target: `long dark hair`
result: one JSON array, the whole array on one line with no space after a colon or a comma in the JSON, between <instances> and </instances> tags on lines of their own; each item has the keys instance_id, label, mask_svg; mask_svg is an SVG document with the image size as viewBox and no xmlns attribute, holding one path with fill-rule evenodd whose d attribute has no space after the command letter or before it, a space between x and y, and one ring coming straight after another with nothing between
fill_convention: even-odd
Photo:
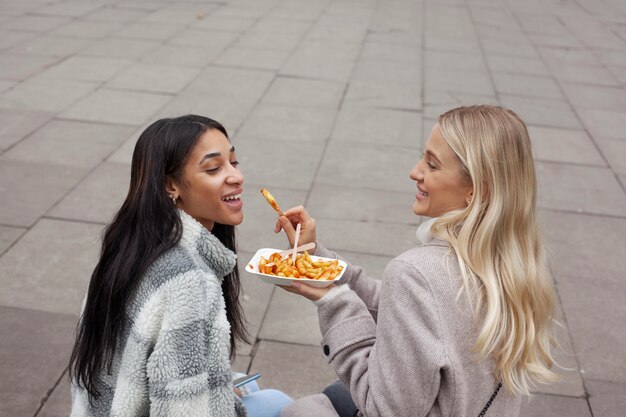
<instances>
[{"instance_id":1,"label":"long dark hair","mask_svg":"<svg viewBox=\"0 0 626 417\"><path fill-rule=\"evenodd\" d=\"M100 397L99 382L101 374L110 372L116 350L122 348L123 336L127 329L127 307L136 291L147 268L162 254L177 244L182 234L182 223L175 206L166 193L166 179L179 180L186 162L199 137L209 129L217 129L228 138L226 130L220 123L205 117L194 115L187 115L175 118L157 120L141 134L135 147L132 160L130 185L127 197L111 223L104 232L100 258L92 274L83 313L77 327L76 338L70 361L70 377L79 385L87 390L90 400ZM239 302L240 284L238 269L236 265L234 269L223 281L222 288L225 301L227 318L231 327L230 343L232 360L236 351L236 340L249 341L242 309ZM215 223L212 233L229 249L236 252L235 226Z\"/></svg>"}]
</instances>

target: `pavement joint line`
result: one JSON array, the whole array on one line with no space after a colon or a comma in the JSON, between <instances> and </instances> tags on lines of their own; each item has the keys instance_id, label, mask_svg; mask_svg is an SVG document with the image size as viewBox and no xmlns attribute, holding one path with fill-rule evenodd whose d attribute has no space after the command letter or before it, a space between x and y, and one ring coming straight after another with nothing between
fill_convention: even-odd
<instances>
[{"instance_id":1,"label":"pavement joint line","mask_svg":"<svg viewBox=\"0 0 626 417\"><path fill-rule=\"evenodd\" d=\"M51 389L49 389L43 399L40 400L40 405L33 416L33 417L37 417L40 412L47 402L52 395L54 391L58 386L65 375L69 368L69 366L68 365L63 371L61 375Z\"/></svg>"},{"instance_id":2,"label":"pavement joint line","mask_svg":"<svg viewBox=\"0 0 626 417\"><path fill-rule=\"evenodd\" d=\"M271 73L276 74L276 70L274 69L265 68L261 67L243 66L231 64L215 63L213 63L212 66L215 67L227 69L251 70L255 71Z\"/></svg>"},{"instance_id":3,"label":"pavement joint line","mask_svg":"<svg viewBox=\"0 0 626 417\"><path fill-rule=\"evenodd\" d=\"M101 226L106 226L111 222L104 222L94 221L79 219L75 219L63 217L45 215L40 218L42 219L60 221L75 223L80 224L96 225Z\"/></svg>"},{"instance_id":4,"label":"pavement joint line","mask_svg":"<svg viewBox=\"0 0 626 417\"><path fill-rule=\"evenodd\" d=\"M587 135L606 165L615 175L616 173L612 166L595 139L581 118L575 106L571 102L569 97L566 93L559 79L553 76L553 78L560 92L566 99L569 108L572 112L576 119ZM521 26L526 38L530 43L535 52L546 67L547 67L551 74L553 73L545 59L539 51L538 47L533 44L528 33L521 23L517 14L513 13L513 17L520 26ZM558 15L554 16L564 27L570 34L580 41L580 38L570 31L566 24L562 21ZM625 187L622 188L626 191ZM618 185L620 182L618 179Z\"/></svg>"},{"instance_id":5,"label":"pavement joint line","mask_svg":"<svg viewBox=\"0 0 626 417\"><path fill-rule=\"evenodd\" d=\"M0 251L0 258L10 251L22 238L30 229L31 228L28 228L13 226L8 225L0 224L0 226L7 227L23 229L22 233L9 245L2 251Z\"/></svg>"},{"instance_id":6,"label":"pavement joint line","mask_svg":"<svg viewBox=\"0 0 626 417\"><path fill-rule=\"evenodd\" d=\"M483 38L479 32L476 28L478 27L473 11L472 7L468 5L467 7L469 18L474 28L474 31L484 64L486 68L486 72L490 82L496 101L501 104L502 103L499 92L496 85L491 67L487 58L487 54L484 47L483 42Z\"/></svg>"},{"instance_id":7,"label":"pavement joint line","mask_svg":"<svg viewBox=\"0 0 626 417\"><path fill-rule=\"evenodd\" d=\"M605 379L593 378L588 378L589 381L593 381L606 383L618 385L626 385L626 382L624 381L617 381Z\"/></svg>"},{"instance_id":8,"label":"pavement joint line","mask_svg":"<svg viewBox=\"0 0 626 417\"><path fill-rule=\"evenodd\" d=\"M269 342L283 344L295 346L308 347L319 347L319 344L315 345L313 344L299 343L290 341L286 341L268 338L258 338L259 342L264 342L262 341ZM321 342L321 337L320 340Z\"/></svg>"},{"instance_id":9,"label":"pavement joint line","mask_svg":"<svg viewBox=\"0 0 626 417\"><path fill-rule=\"evenodd\" d=\"M335 114L334 115L327 138L325 139L322 152L311 181L311 185L308 190L303 205L308 205L312 191L318 177L327 152L329 143L332 139L341 111L343 107L346 95L351 85L350 81L353 77L360 60L364 47L367 41L367 32L371 26L374 19L374 17L380 6L380 1L376 0L376 5L373 7L368 20L366 34L362 39L356 59L352 65L348 79L344 84L341 97L338 102Z\"/></svg>"},{"instance_id":10,"label":"pavement joint line","mask_svg":"<svg viewBox=\"0 0 626 417\"><path fill-rule=\"evenodd\" d=\"M386 221L374 219L368 219L356 220L350 217L335 217L315 216L315 219L329 220L331 221L335 220L342 221L353 221L357 223L363 223L383 225L393 225L414 227L418 227L420 223L411 223L399 221Z\"/></svg>"},{"instance_id":11,"label":"pavement joint line","mask_svg":"<svg viewBox=\"0 0 626 417\"><path fill-rule=\"evenodd\" d=\"M80 119L68 117L65 117L58 115L51 120L64 121L77 122L89 124L93 123L94 124L98 124L110 126L128 127L132 127L137 128L143 125L141 124L135 124L116 122L105 121L84 119ZM117 148L115 148L115 151L119 149L123 144L123 143Z\"/></svg>"},{"instance_id":12,"label":"pavement joint line","mask_svg":"<svg viewBox=\"0 0 626 417\"><path fill-rule=\"evenodd\" d=\"M171 96L169 97L174 98L180 93L176 93L157 91L145 90L128 88L118 87L106 85L106 81L98 90L108 90L120 92L135 92L144 93L155 95L160 95Z\"/></svg>"},{"instance_id":13,"label":"pavement joint line","mask_svg":"<svg viewBox=\"0 0 626 417\"><path fill-rule=\"evenodd\" d=\"M536 209L554 212L571 214L584 215L598 217L608 218L620 220L626 219L626 214L621 216L612 214L600 213L596 213L585 211L568 210L560 209L556 209L548 207L545 207L538 205Z\"/></svg>"},{"instance_id":14,"label":"pavement joint line","mask_svg":"<svg viewBox=\"0 0 626 417\"><path fill-rule=\"evenodd\" d=\"M536 391L531 391L532 394L537 395L556 397L562 398L581 399L587 399L590 397L588 394L580 395L581 396L562 394L555 393Z\"/></svg>"},{"instance_id":15,"label":"pavement joint line","mask_svg":"<svg viewBox=\"0 0 626 417\"><path fill-rule=\"evenodd\" d=\"M247 372L249 372L255 360L257 350L260 343L261 339L259 335L263 327L265 320L267 316L273 299L276 292L277 288L273 288L268 298L268 302L267 302L261 319L258 326L257 334L253 336L253 341L252 348L249 355L250 359Z\"/></svg>"},{"instance_id":16,"label":"pavement joint line","mask_svg":"<svg viewBox=\"0 0 626 417\"><path fill-rule=\"evenodd\" d=\"M604 155L596 142L581 119L576 110L569 101L569 97L565 93L559 80L554 77L562 95L567 98L568 103L571 110L574 114L578 121L584 128L588 136L602 157L605 163L610 167L607 159ZM564 310L562 298L557 286L555 284L555 292L559 303L563 311L563 319L570 342L574 351L578 352L575 341L572 335L570 327L568 323L567 315ZM513 12L513 17L517 23L521 26L523 32L537 54L539 58L549 70L551 74L554 73L550 69L544 57L540 54L538 49L532 42L525 28L521 24L519 16ZM587 396L586 403L590 414L593 417L594 414L588 396L588 390L585 381L585 376L581 373L580 378L583 390ZM580 361L579 356L575 354L575 359L579 373L582 368ZM569 28L561 21L565 29L569 31ZM556 275L552 272L553 280Z\"/></svg>"},{"instance_id":17,"label":"pavement joint line","mask_svg":"<svg viewBox=\"0 0 626 417\"><path fill-rule=\"evenodd\" d=\"M322 162L326 147L336 123L339 111L338 110L334 117L329 133L328 138L324 146L324 150L321 155L316 172L310 184L307 188L307 193L304 200L303 205L307 204L320 166ZM310 25L308 29L301 35L298 42L293 48L289 55L284 61L283 66L293 55L298 47L318 23L323 15L322 11ZM257 100L242 122L240 127L244 125L249 118L257 104L259 104L274 84L275 80L280 77L279 73L280 69L278 69L275 76L270 82L263 93ZM275 294L276 288L274 288L266 305L265 311L259 325L259 334L265 322L270 306ZM255 359L256 350L252 350L250 357L251 357L249 368L251 369ZM344 94L350 84L346 83L344 90ZM352 74L356 65L356 61L350 73ZM338 106L340 107L343 100L343 95L342 98L339 102ZM261 338L256 338L256 343L260 343ZM370 25L373 18L373 13L368 24ZM362 44L366 41L364 37Z\"/></svg>"},{"instance_id":18,"label":"pavement joint line","mask_svg":"<svg viewBox=\"0 0 626 417\"><path fill-rule=\"evenodd\" d=\"M534 159L535 162L540 162L543 164L556 165L575 166L589 168L602 168L610 170L613 174L612 168L608 165L601 165L590 163L581 162L565 161L560 161L547 159L535 158Z\"/></svg>"},{"instance_id":19,"label":"pavement joint line","mask_svg":"<svg viewBox=\"0 0 626 417\"><path fill-rule=\"evenodd\" d=\"M270 81L263 92L259 96L242 119L240 125L231 132L231 136L236 137L240 129L249 121L252 114L257 107L263 100L268 92L273 86L276 80L279 76L280 68L274 71L274 76ZM319 20L321 15L321 12L310 24L307 30L301 34L298 40L294 45L283 62L282 67L293 55L307 34L311 32L312 29ZM242 32L242 34L235 40L237 41L255 26L262 18L260 16L248 29ZM273 11L279 7L278 4L267 11L263 16L264 17L269 15ZM223 51L217 56L216 56L213 62L217 60L225 52Z\"/></svg>"}]
</instances>

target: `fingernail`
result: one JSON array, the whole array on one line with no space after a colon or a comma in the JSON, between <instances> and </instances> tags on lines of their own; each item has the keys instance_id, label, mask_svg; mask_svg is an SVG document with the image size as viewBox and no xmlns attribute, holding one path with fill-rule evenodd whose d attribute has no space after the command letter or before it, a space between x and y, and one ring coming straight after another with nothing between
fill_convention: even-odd
<instances>
[{"instance_id":1,"label":"fingernail","mask_svg":"<svg viewBox=\"0 0 626 417\"><path fill-rule=\"evenodd\" d=\"M300 284L293 282L292 285L292 287L297 288L301 287L300 286Z\"/></svg>"}]
</instances>

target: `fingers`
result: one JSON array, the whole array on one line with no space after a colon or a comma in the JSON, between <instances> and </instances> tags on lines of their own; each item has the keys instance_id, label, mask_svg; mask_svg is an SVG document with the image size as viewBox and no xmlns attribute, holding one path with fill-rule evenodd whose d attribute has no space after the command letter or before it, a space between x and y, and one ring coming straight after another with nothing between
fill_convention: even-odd
<instances>
[{"instance_id":1,"label":"fingers","mask_svg":"<svg viewBox=\"0 0 626 417\"><path fill-rule=\"evenodd\" d=\"M286 291L303 296L308 299L312 301L316 301L323 297L329 290L335 286L333 285L323 288L318 288L307 285L303 283L297 282L292 282L291 286L279 286Z\"/></svg>"},{"instance_id":2,"label":"fingers","mask_svg":"<svg viewBox=\"0 0 626 417\"><path fill-rule=\"evenodd\" d=\"M300 205L289 209L284 212L284 214L293 224L301 223L305 224L311 220L311 217L304 207Z\"/></svg>"},{"instance_id":3,"label":"fingers","mask_svg":"<svg viewBox=\"0 0 626 417\"><path fill-rule=\"evenodd\" d=\"M293 245L295 238L295 229L294 227L288 218L284 216L279 216L275 230L278 229L278 233L282 229L285 233L291 245Z\"/></svg>"}]
</instances>

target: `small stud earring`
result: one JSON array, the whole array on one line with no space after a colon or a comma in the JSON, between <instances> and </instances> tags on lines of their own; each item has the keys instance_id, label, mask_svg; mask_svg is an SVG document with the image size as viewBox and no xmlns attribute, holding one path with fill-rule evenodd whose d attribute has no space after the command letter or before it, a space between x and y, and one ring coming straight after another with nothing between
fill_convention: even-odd
<instances>
[{"instance_id":1,"label":"small stud earring","mask_svg":"<svg viewBox=\"0 0 626 417\"><path fill-rule=\"evenodd\" d=\"M173 196L170 196L170 198L171 198L174 205L176 205L176 202L177 198Z\"/></svg>"}]
</instances>

